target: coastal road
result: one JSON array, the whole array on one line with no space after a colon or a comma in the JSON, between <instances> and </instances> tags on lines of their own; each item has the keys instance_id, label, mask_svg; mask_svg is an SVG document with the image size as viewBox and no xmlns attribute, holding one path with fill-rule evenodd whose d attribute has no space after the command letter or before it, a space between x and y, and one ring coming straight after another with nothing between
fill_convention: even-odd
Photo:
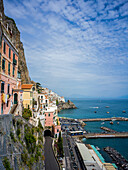
<instances>
[{"instance_id":1,"label":"coastal road","mask_svg":"<svg viewBox=\"0 0 128 170\"><path fill-rule=\"evenodd\" d=\"M52 148L52 138L50 136L46 136L45 139L45 143L44 147L45 153L45 170L59 170L59 167L54 155Z\"/></svg>"}]
</instances>

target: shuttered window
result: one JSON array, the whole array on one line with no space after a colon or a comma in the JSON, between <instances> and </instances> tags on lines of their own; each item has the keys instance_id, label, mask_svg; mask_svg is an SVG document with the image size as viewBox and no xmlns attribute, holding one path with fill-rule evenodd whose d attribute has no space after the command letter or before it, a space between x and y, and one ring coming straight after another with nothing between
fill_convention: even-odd
<instances>
[{"instance_id":1,"label":"shuttered window","mask_svg":"<svg viewBox=\"0 0 128 170\"><path fill-rule=\"evenodd\" d=\"M1 93L4 93L4 84L6 83L2 82L1 83Z\"/></svg>"},{"instance_id":2,"label":"shuttered window","mask_svg":"<svg viewBox=\"0 0 128 170\"><path fill-rule=\"evenodd\" d=\"M6 43L4 41L3 46L3 51L5 55L6 53Z\"/></svg>"},{"instance_id":3,"label":"shuttered window","mask_svg":"<svg viewBox=\"0 0 128 170\"><path fill-rule=\"evenodd\" d=\"M3 57L2 62L2 68L5 72L5 59Z\"/></svg>"},{"instance_id":4,"label":"shuttered window","mask_svg":"<svg viewBox=\"0 0 128 170\"><path fill-rule=\"evenodd\" d=\"M8 64L8 73L10 76L10 61Z\"/></svg>"},{"instance_id":5,"label":"shuttered window","mask_svg":"<svg viewBox=\"0 0 128 170\"><path fill-rule=\"evenodd\" d=\"M10 84L8 84L7 94L8 93L9 95L10 91Z\"/></svg>"},{"instance_id":6,"label":"shuttered window","mask_svg":"<svg viewBox=\"0 0 128 170\"><path fill-rule=\"evenodd\" d=\"M9 58L11 58L11 49L9 47Z\"/></svg>"}]
</instances>

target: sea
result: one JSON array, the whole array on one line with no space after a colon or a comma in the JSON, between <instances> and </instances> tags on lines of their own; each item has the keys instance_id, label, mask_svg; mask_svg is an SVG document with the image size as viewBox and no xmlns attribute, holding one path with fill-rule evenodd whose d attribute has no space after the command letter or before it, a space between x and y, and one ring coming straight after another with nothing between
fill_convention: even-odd
<instances>
[{"instance_id":1,"label":"sea","mask_svg":"<svg viewBox=\"0 0 128 170\"><path fill-rule=\"evenodd\" d=\"M128 119L128 99L113 99L109 100L101 99L94 100L90 99L71 99L72 102L76 105L77 109L62 110L58 115L60 117L64 117L77 119L88 118L96 118L123 117L127 117ZM112 162L111 158L109 156L103 149L105 147L109 146L114 148L119 152L128 160L128 138L99 138L97 139L88 139L84 140L85 145L86 144L90 144L96 146L98 146L100 149L99 153L100 152L104 158L106 162ZM118 121L119 123L118 125L117 121L113 121L113 125L108 121L100 121L98 122L84 122L86 123L85 130L89 132L100 132L104 131L99 127L104 126L110 128L116 131L123 132L124 132L128 131L128 121ZM123 112L124 110L125 112L125 113Z\"/></svg>"}]
</instances>

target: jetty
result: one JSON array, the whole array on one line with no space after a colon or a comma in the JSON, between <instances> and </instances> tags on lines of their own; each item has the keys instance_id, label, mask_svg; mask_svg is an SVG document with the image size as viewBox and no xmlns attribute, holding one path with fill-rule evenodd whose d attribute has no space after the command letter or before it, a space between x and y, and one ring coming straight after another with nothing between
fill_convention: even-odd
<instances>
[{"instance_id":1,"label":"jetty","mask_svg":"<svg viewBox=\"0 0 128 170\"><path fill-rule=\"evenodd\" d=\"M86 139L93 138L128 138L128 132L119 132L115 133L105 133L107 134L99 133L94 133L84 134L83 137L88 138Z\"/></svg>"},{"instance_id":2,"label":"jetty","mask_svg":"<svg viewBox=\"0 0 128 170\"><path fill-rule=\"evenodd\" d=\"M108 132L116 133L118 132L114 130L106 127L101 126L103 127L100 128Z\"/></svg>"},{"instance_id":3,"label":"jetty","mask_svg":"<svg viewBox=\"0 0 128 170\"><path fill-rule=\"evenodd\" d=\"M83 120L81 121L87 122L100 121L111 121L115 120L120 121L128 121L128 118L122 117L112 117L110 118L99 118L85 119L77 119L79 120Z\"/></svg>"}]
</instances>

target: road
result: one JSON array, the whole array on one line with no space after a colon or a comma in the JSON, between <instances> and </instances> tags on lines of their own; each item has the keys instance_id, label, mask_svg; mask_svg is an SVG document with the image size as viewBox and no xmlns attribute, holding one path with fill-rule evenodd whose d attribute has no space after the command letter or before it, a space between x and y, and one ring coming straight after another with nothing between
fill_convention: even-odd
<instances>
[{"instance_id":1,"label":"road","mask_svg":"<svg viewBox=\"0 0 128 170\"><path fill-rule=\"evenodd\" d=\"M66 136L64 133L62 137L63 137L63 147L65 156L66 170L71 170L70 159L69 151L67 142L66 137Z\"/></svg>"},{"instance_id":2,"label":"road","mask_svg":"<svg viewBox=\"0 0 128 170\"><path fill-rule=\"evenodd\" d=\"M59 170L59 167L54 155L52 148L52 138L48 136L46 137L45 138L45 147L44 145L45 153L45 170Z\"/></svg>"}]
</instances>

